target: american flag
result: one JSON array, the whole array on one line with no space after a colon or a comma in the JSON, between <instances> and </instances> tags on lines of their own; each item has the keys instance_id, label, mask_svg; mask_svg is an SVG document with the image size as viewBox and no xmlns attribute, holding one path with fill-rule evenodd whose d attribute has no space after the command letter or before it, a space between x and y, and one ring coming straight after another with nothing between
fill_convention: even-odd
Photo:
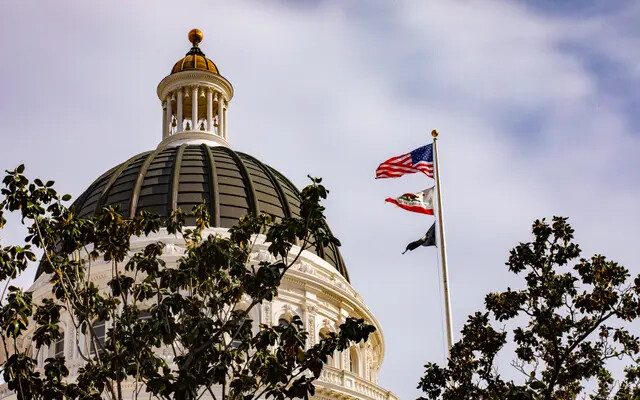
<instances>
[{"instance_id":1,"label":"american flag","mask_svg":"<svg viewBox=\"0 0 640 400\"><path fill-rule=\"evenodd\" d=\"M434 177L433 151L432 144L428 144L403 155L391 158L380 164L376 171L376 179L381 178L395 178L407 174L421 172L432 178Z\"/></svg>"}]
</instances>

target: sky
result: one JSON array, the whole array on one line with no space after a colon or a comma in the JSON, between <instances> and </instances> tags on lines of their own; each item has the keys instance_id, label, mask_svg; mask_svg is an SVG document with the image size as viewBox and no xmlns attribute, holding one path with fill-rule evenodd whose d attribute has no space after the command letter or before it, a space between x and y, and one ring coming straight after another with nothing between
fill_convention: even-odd
<instances>
[{"instance_id":1,"label":"sky","mask_svg":"<svg viewBox=\"0 0 640 400\"><path fill-rule=\"evenodd\" d=\"M343 243L342 252L354 286L381 323L386 342L386 353L379 384L407 400L420 395L415 388L426 362L443 362L445 351L437 250L431 247L400 255L407 243L424 235L434 217L409 213L384 203L384 198L431 187L432 181L421 175L375 181L374 172L379 162L429 143L431 129L438 130L453 317L456 336L468 315L482 308L485 293L522 285L504 266L510 248L530 238L530 225L535 218L569 216L585 256L600 252L640 274L640 255L637 251L640 187L640 53L636 50L640 37L640 5L631 1L525 0L497 1L204 1L110 1L5 2L0 13L0 128L1 170L25 163L30 176L55 180L59 191L77 196L100 174L133 155L156 147L161 138L161 108L155 87L189 48L187 32L195 26L205 32L201 48L233 85L235 94L228 111L228 136L233 149L249 153L285 174L300 187L307 183L306 174L322 177L331 194L326 206L330 227ZM21 230L11 226L0 234L2 245L21 241ZM509 357L503 357L499 370L510 373Z\"/></svg>"}]
</instances>

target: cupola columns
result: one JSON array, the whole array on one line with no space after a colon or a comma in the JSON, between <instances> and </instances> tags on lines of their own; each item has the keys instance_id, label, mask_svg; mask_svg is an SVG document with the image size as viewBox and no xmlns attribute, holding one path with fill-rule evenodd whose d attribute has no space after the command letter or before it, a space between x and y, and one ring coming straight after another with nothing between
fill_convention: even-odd
<instances>
[{"instance_id":1,"label":"cupola columns","mask_svg":"<svg viewBox=\"0 0 640 400\"><path fill-rule=\"evenodd\" d=\"M227 135L226 128L226 112L227 108L224 92L216 91L214 87L201 87L194 85L178 89L174 92L169 92L162 102L163 106L163 139L178 133L187 132L203 132L215 135L220 137L226 139ZM175 100L178 110L174 113L173 103ZM185 111L191 117L189 118L185 117ZM202 104L198 99L203 98Z\"/></svg>"},{"instance_id":2,"label":"cupola columns","mask_svg":"<svg viewBox=\"0 0 640 400\"><path fill-rule=\"evenodd\" d=\"M183 131L183 91L181 87L177 92L177 126L177 133L179 133ZM169 132L170 135L174 132ZM170 98L170 93L168 97L166 98Z\"/></svg>"},{"instance_id":3,"label":"cupola columns","mask_svg":"<svg viewBox=\"0 0 640 400\"><path fill-rule=\"evenodd\" d=\"M206 129L211 132L213 132L213 91L211 88L207 88L206 92L207 102L207 118Z\"/></svg>"},{"instance_id":4,"label":"cupola columns","mask_svg":"<svg viewBox=\"0 0 640 400\"><path fill-rule=\"evenodd\" d=\"M193 85L192 90L192 118L191 116L192 125L191 123L192 130L199 130L198 117L198 97L199 91L198 86Z\"/></svg>"},{"instance_id":5,"label":"cupola columns","mask_svg":"<svg viewBox=\"0 0 640 400\"><path fill-rule=\"evenodd\" d=\"M218 130L223 138L226 139L226 133L224 130L224 125L225 127L224 120L224 106L222 96L220 96L218 102Z\"/></svg>"},{"instance_id":6,"label":"cupola columns","mask_svg":"<svg viewBox=\"0 0 640 400\"><path fill-rule=\"evenodd\" d=\"M173 112L172 103L173 105L172 96L170 95L166 97L165 104L165 121L163 135L163 139L164 139L169 136L169 132L172 128L173 116Z\"/></svg>"},{"instance_id":7,"label":"cupola columns","mask_svg":"<svg viewBox=\"0 0 640 400\"><path fill-rule=\"evenodd\" d=\"M199 30L198 35L192 34L195 30L189 36L193 46L184 58L176 63L171 73L160 82L157 92L163 108L162 141L159 146L175 146L186 143L195 143L212 142L219 145L228 146L227 139L227 113L228 103L233 95L233 89L230 83L220 75L217 68L213 62L206 58L198 46L203 36Z\"/></svg>"}]
</instances>

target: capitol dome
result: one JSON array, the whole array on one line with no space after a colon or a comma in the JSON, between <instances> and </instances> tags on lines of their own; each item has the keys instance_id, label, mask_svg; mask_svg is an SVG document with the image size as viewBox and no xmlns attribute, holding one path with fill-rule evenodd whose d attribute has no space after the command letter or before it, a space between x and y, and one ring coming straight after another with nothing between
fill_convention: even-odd
<instances>
[{"instance_id":1,"label":"capitol dome","mask_svg":"<svg viewBox=\"0 0 640 400\"><path fill-rule=\"evenodd\" d=\"M178 146L167 146L137 155L111 169L100 177L79 197L73 206L80 217L86 217L94 215L105 206L114 206L124 215L132 217L144 210L163 217L169 216L172 210L181 209L186 213L186 225L194 225L195 219L189 212L197 205L205 203L211 216L211 227L229 228L235 225L240 217L249 214L258 215L264 212L276 218L299 217L300 205L300 194L297 188L282 174L249 155L234 151L227 147L185 143ZM330 264L348 280L347 269L337 247L332 244L328 247L316 249L317 254Z\"/></svg>"}]
</instances>

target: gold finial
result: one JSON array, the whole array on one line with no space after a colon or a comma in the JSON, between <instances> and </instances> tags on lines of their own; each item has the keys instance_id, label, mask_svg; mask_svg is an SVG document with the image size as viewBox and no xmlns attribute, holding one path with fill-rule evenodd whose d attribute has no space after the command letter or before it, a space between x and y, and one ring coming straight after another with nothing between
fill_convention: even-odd
<instances>
[{"instance_id":1,"label":"gold finial","mask_svg":"<svg viewBox=\"0 0 640 400\"><path fill-rule=\"evenodd\" d=\"M438 131L434 129L431 133L432 137L437 138L438 134L439 135Z\"/></svg>"},{"instance_id":2,"label":"gold finial","mask_svg":"<svg viewBox=\"0 0 640 400\"><path fill-rule=\"evenodd\" d=\"M189 41L192 43L194 47L197 47L200 42L202 42L204 36L202 31L196 28L195 28L190 31L189 30L188 37Z\"/></svg>"}]
</instances>

